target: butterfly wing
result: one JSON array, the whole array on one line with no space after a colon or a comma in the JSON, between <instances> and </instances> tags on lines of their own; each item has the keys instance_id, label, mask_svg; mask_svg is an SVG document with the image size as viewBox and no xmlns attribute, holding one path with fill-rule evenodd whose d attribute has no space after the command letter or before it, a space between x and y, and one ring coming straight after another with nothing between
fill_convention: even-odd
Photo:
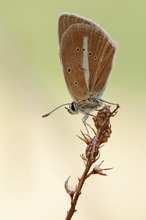
<instances>
[{"instance_id":1,"label":"butterfly wing","mask_svg":"<svg viewBox=\"0 0 146 220\"><path fill-rule=\"evenodd\" d=\"M97 25L95 29L94 30L90 32L90 34L88 42L88 51L89 57L88 55L89 69L90 74L89 81L89 89L90 93L96 96L101 96L98 94L102 94L106 87L108 79L109 76L113 66L113 62L116 50L116 45L115 43L105 30L98 25Z\"/></svg>"},{"instance_id":2,"label":"butterfly wing","mask_svg":"<svg viewBox=\"0 0 146 220\"><path fill-rule=\"evenodd\" d=\"M67 14L65 13L60 16L58 29L59 35L59 50L60 58L62 65L65 79L68 89L72 97L76 102L80 102L82 100L86 100L89 96L89 94L97 95L101 93L105 87L112 65L113 58L115 51L115 45L110 37L100 26L93 22L89 20L72 14Z\"/></svg>"},{"instance_id":3,"label":"butterfly wing","mask_svg":"<svg viewBox=\"0 0 146 220\"><path fill-rule=\"evenodd\" d=\"M62 13L59 18L58 24L58 28L59 44L60 42L63 34L71 25L75 24L79 24L82 23L94 26L97 26L95 25L97 24L92 21L83 17L79 16L74 14Z\"/></svg>"}]
</instances>

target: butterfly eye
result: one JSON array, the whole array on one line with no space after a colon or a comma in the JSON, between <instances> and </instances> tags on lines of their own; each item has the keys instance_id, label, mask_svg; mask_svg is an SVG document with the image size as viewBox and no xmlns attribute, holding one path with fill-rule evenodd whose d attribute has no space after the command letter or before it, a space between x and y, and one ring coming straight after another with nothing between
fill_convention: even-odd
<instances>
[{"instance_id":1,"label":"butterfly eye","mask_svg":"<svg viewBox=\"0 0 146 220\"><path fill-rule=\"evenodd\" d=\"M80 113L79 112L77 105L75 102L72 102L69 106L69 108L66 108L69 113L73 115L76 114Z\"/></svg>"},{"instance_id":2,"label":"butterfly eye","mask_svg":"<svg viewBox=\"0 0 146 220\"><path fill-rule=\"evenodd\" d=\"M73 83L76 85L79 83L76 81Z\"/></svg>"},{"instance_id":3,"label":"butterfly eye","mask_svg":"<svg viewBox=\"0 0 146 220\"><path fill-rule=\"evenodd\" d=\"M77 107L77 104L74 102L72 102L69 107L69 109L67 109L70 114L77 114L79 111Z\"/></svg>"},{"instance_id":4,"label":"butterfly eye","mask_svg":"<svg viewBox=\"0 0 146 220\"><path fill-rule=\"evenodd\" d=\"M93 54L90 52L87 54L90 56Z\"/></svg>"},{"instance_id":5,"label":"butterfly eye","mask_svg":"<svg viewBox=\"0 0 146 220\"><path fill-rule=\"evenodd\" d=\"M97 59L97 56L95 54L94 59Z\"/></svg>"},{"instance_id":6,"label":"butterfly eye","mask_svg":"<svg viewBox=\"0 0 146 220\"><path fill-rule=\"evenodd\" d=\"M84 52L85 50L83 47L82 51Z\"/></svg>"},{"instance_id":7,"label":"butterfly eye","mask_svg":"<svg viewBox=\"0 0 146 220\"><path fill-rule=\"evenodd\" d=\"M76 48L76 51L79 52L80 50L80 48Z\"/></svg>"}]
</instances>

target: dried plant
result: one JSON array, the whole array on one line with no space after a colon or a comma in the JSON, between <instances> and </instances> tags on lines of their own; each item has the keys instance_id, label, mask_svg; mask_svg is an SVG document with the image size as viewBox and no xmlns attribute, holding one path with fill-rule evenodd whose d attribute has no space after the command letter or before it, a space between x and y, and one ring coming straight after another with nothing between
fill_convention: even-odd
<instances>
[{"instance_id":1,"label":"dried plant","mask_svg":"<svg viewBox=\"0 0 146 220\"><path fill-rule=\"evenodd\" d=\"M67 184L70 177L65 181L65 186L66 192L70 195L71 201L71 205L69 210L67 213L65 220L70 220L75 212L77 211L76 208L77 202L81 193L82 188L85 181L88 178L93 174L97 174L106 176L106 174L102 171L113 169L111 168L105 168L103 169L100 167L103 162L103 161L97 165L98 164L95 164L93 169L91 169L91 166L99 159L100 155L100 148L104 146L102 145L107 142L110 137L111 133L112 133L110 121L110 118L115 116L118 110L119 106L118 104L114 111L110 111L110 106L106 105L103 108L98 111L97 116L94 116L93 119L95 128L94 131L94 136L92 139L89 135L85 134L81 131L83 138L82 138L78 136L79 138L85 142L87 146L86 147L85 154L82 154L81 157L84 162L85 166L85 168L81 177L82 178L78 178L78 183L76 187L73 187Z\"/></svg>"}]
</instances>

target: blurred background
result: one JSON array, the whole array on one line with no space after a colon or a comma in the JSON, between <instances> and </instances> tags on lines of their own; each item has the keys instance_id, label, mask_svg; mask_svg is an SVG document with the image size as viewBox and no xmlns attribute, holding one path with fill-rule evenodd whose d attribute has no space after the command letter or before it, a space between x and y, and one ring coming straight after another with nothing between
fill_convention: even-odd
<instances>
[{"instance_id":1,"label":"blurred background","mask_svg":"<svg viewBox=\"0 0 146 220\"><path fill-rule=\"evenodd\" d=\"M70 206L70 199L64 188L64 181L71 175L69 184L75 186L84 169L84 165L79 155L84 153L86 145L75 135L80 135L80 130L85 131L81 114L72 116L63 107L46 118L40 117L58 106L72 101L66 87L61 66L59 61L58 50L57 24L60 13L64 12L75 13L90 19L100 24L117 42L119 46L117 53L115 67L105 94L103 98L111 102L119 103L121 107L116 117L112 119L112 134L110 140L101 150L100 162L104 159L103 168L114 167L112 171L106 171L108 177L92 175L85 184L77 206L77 211L72 219L77 220L81 219L120 220L142 220L146 219L145 205L146 201L146 149L145 130L146 118L145 114L146 102L146 76L145 72L146 66L145 58L146 54L146 47L145 43L146 35L146 15L145 10L146 4L143 0L135 1L126 1L106 0L102 1L94 0L87 1L79 0L72 1L68 0L36 0L14 1L0 0L0 7L0 122L0 220L32 220L65 219L66 213Z\"/></svg>"}]
</instances>

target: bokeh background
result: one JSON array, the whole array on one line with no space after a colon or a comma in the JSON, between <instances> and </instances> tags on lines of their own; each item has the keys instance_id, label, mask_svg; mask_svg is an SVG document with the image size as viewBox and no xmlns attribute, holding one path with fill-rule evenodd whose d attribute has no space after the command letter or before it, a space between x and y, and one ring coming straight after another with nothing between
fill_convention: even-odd
<instances>
[{"instance_id":1,"label":"bokeh background","mask_svg":"<svg viewBox=\"0 0 146 220\"><path fill-rule=\"evenodd\" d=\"M80 135L80 129L85 131L81 121L82 114L71 116L63 107L47 118L42 120L41 116L58 106L72 101L65 84L58 54L57 24L60 13L65 12L74 13L91 19L100 24L117 42L119 46L116 58L116 62L104 99L112 102L119 103L121 107L117 116L112 119L112 135L108 143L102 148L100 161L104 160L103 168L114 167L112 171L107 171L108 177L96 176L89 178L84 187L73 219L93 220L97 219L120 220L126 219L131 220L146 220L146 125L146 82L146 42L146 24L145 1L110 0L99 1L71 0L22 0L0 0L0 7L0 220L33 220L64 219L70 204L70 199L64 189L64 181L71 175L70 184L75 186L78 178L84 169L84 165L79 155L85 152L85 144L75 135Z\"/></svg>"}]
</instances>

